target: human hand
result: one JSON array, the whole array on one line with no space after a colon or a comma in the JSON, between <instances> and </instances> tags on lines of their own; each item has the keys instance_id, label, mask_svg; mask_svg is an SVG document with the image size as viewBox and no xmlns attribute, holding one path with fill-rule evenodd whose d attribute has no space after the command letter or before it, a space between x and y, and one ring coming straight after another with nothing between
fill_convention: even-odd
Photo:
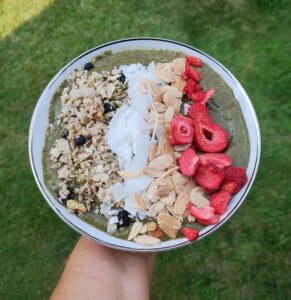
<instances>
[{"instance_id":1,"label":"human hand","mask_svg":"<svg viewBox=\"0 0 291 300\"><path fill-rule=\"evenodd\" d=\"M113 299L140 300L149 299L149 292L152 273L155 259L155 255L151 253L148 254L134 253L116 250L100 245L83 237L81 237L70 256L67 262L63 273L51 297L51 300L68 299L72 299L76 300L81 299Z\"/></svg>"}]
</instances>

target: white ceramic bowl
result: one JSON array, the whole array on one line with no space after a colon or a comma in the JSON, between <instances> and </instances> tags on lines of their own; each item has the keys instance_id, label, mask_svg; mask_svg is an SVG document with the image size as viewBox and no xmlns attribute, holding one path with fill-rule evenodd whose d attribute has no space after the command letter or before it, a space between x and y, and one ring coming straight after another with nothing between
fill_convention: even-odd
<instances>
[{"instance_id":1,"label":"white ceramic bowl","mask_svg":"<svg viewBox=\"0 0 291 300\"><path fill-rule=\"evenodd\" d=\"M74 59L56 74L44 90L38 101L32 117L29 136L29 153L32 170L37 184L46 201L59 217L71 227L81 234L101 244L114 248L122 250L141 252L155 252L175 249L191 243L185 238L180 238L163 242L157 246L153 247L147 247L133 242L120 239L112 236L96 228L82 220L75 215L68 212L66 208L59 203L49 191L44 182L42 164L42 152L45 140L45 135L48 124L48 117L50 101L56 89L69 75L75 68L80 68L93 57L109 50L115 52L140 49L147 50L155 49L160 50L165 49L184 52L189 55L193 55L198 57L212 69L222 77L227 84L232 90L236 99L240 105L247 126L250 144L250 155L247 168L248 182L239 193L234 196L226 212L222 215L221 220L218 224L206 227L200 232L200 236L195 242L200 240L212 233L226 222L240 206L246 197L254 181L258 167L260 156L260 135L258 121L252 104L244 89L237 80L224 66L208 55L192 47L178 42L155 38L133 38L115 41L96 47L82 54L78 57Z\"/></svg>"}]
</instances>

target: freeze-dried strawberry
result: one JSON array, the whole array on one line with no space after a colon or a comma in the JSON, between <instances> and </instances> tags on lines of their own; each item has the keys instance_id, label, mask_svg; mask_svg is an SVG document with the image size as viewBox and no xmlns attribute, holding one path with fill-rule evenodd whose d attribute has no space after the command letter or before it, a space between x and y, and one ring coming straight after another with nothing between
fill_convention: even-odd
<instances>
[{"instance_id":1,"label":"freeze-dried strawberry","mask_svg":"<svg viewBox=\"0 0 291 300\"><path fill-rule=\"evenodd\" d=\"M186 56L186 62L195 67L203 67L203 63L202 62L198 57L192 56Z\"/></svg>"},{"instance_id":2,"label":"freeze-dried strawberry","mask_svg":"<svg viewBox=\"0 0 291 300\"><path fill-rule=\"evenodd\" d=\"M182 144L187 144L192 142L194 130L193 129L192 121L190 118L184 117L180 115L176 115L171 122L171 132L172 138L169 138L170 143L175 145Z\"/></svg>"},{"instance_id":3,"label":"freeze-dried strawberry","mask_svg":"<svg viewBox=\"0 0 291 300\"><path fill-rule=\"evenodd\" d=\"M201 76L199 72L191 67L190 64L189 65L186 61L185 66L185 70L183 74L182 72L182 77L187 80L189 79L193 79L198 82L201 80Z\"/></svg>"},{"instance_id":4,"label":"freeze-dried strawberry","mask_svg":"<svg viewBox=\"0 0 291 300\"><path fill-rule=\"evenodd\" d=\"M240 167L229 167L225 169L225 178L223 184L223 190L227 190L227 187L230 188L227 184L229 184L231 183L232 190L232 194L239 192L243 186L244 186L247 181L247 175L245 169ZM235 186L233 183L237 184L236 185L236 188L234 188Z\"/></svg>"},{"instance_id":5,"label":"freeze-dried strawberry","mask_svg":"<svg viewBox=\"0 0 291 300\"><path fill-rule=\"evenodd\" d=\"M212 218L208 220L198 219L197 220L198 223L205 226L212 225L213 225L219 222L220 220L220 216L218 214L214 214Z\"/></svg>"},{"instance_id":6,"label":"freeze-dried strawberry","mask_svg":"<svg viewBox=\"0 0 291 300\"><path fill-rule=\"evenodd\" d=\"M214 164L221 169L228 167L232 165L232 158L226 154L222 153L206 153L199 156L202 165L209 163L213 163Z\"/></svg>"},{"instance_id":7,"label":"freeze-dried strawberry","mask_svg":"<svg viewBox=\"0 0 291 300\"><path fill-rule=\"evenodd\" d=\"M207 207L199 207L191 206L190 209L190 214L196 218L199 219L205 220L209 220L214 216L215 210L214 208L209 206Z\"/></svg>"},{"instance_id":8,"label":"freeze-dried strawberry","mask_svg":"<svg viewBox=\"0 0 291 300\"><path fill-rule=\"evenodd\" d=\"M192 241L196 240L199 236L199 231L194 229L184 227L181 231L184 236L190 241Z\"/></svg>"},{"instance_id":9,"label":"freeze-dried strawberry","mask_svg":"<svg viewBox=\"0 0 291 300\"><path fill-rule=\"evenodd\" d=\"M194 180L202 187L204 188L206 192L211 193L212 193L218 190L224 178L224 174L222 170L217 167L213 164L209 163L204 165L200 165L196 172L194 176Z\"/></svg>"},{"instance_id":10,"label":"freeze-dried strawberry","mask_svg":"<svg viewBox=\"0 0 291 300\"><path fill-rule=\"evenodd\" d=\"M199 158L198 156L192 148L187 148L189 149L184 150L181 155L179 159L179 165L181 173L186 176L193 176L197 169L199 165Z\"/></svg>"},{"instance_id":11,"label":"freeze-dried strawberry","mask_svg":"<svg viewBox=\"0 0 291 300\"><path fill-rule=\"evenodd\" d=\"M221 215L222 214L226 211L228 204L229 203L231 199L231 195L229 192L225 191L220 191L220 192L213 194L210 199L210 206L214 208L216 213Z\"/></svg>"},{"instance_id":12,"label":"freeze-dried strawberry","mask_svg":"<svg viewBox=\"0 0 291 300\"><path fill-rule=\"evenodd\" d=\"M194 122L201 122L204 118L206 122L211 122L211 120L208 114L208 110L205 105L204 105L200 103L193 103L188 111L188 114Z\"/></svg>"},{"instance_id":13,"label":"freeze-dried strawberry","mask_svg":"<svg viewBox=\"0 0 291 300\"><path fill-rule=\"evenodd\" d=\"M208 89L205 93L204 91L199 91L191 93L191 94L187 96L196 103L206 104L209 99L214 96L215 92L215 90L211 88L212 89Z\"/></svg>"},{"instance_id":14,"label":"freeze-dried strawberry","mask_svg":"<svg viewBox=\"0 0 291 300\"><path fill-rule=\"evenodd\" d=\"M212 123L208 121L202 121L204 122L194 123L194 127L195 143L198 148L202 151L210 153L214 153L223 151L226 148L228 144L228 140L227 133L222 127L216 124Z\"/></svg>"}]
</instances>

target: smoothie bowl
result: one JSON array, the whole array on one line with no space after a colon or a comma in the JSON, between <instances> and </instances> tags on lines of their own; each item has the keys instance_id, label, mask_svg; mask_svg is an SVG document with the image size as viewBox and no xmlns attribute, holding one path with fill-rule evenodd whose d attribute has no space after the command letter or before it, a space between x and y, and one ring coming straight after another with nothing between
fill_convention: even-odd
<instances>
[{"instance_id":1,"label":"smoothie bowl","mask_svg":"<svg viewBox=\"0 0 291 300\"><path fill-rule=\"evenodd\" d=\"M99 243L122 250L146 252L174 249L201 239L221 226L239 207L249 192L257 171L260 153L260 135L257 119L250 100L239 83L229 71L208 55L189 46L172 41L152 38L137 38L112 42L92 49L73 60L54 77L42 93L32 117L29 140L29 152L32 169L37 183L44 197L53 210L70 226L83 235Z\"/></svg>"}]
</instances>

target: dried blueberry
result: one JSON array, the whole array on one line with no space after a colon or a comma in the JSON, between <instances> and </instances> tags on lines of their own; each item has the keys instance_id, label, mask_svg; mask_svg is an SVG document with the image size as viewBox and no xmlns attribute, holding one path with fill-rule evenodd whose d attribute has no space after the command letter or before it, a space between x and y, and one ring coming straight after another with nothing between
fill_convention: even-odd
<instances>
[{"instance_id":1,"label":"dried blueberry","mask_svg":"<svg viewBox=\"0 0 291 300\"><path fill-rule=\"evenodd\" d=\"M78 135L80 136L76 136L74 139L75 145L77 146L81 146L85 144L86 142L86 138L82 135Z\"/></svg>"},{"instance_id":2,"label":"dried blueberry","mask_svg":"<svg viewBox=\"0 0 291 300\"><path fill-rule=\"evenodd\" d=\"M104 110L104 114L106 114L110 112L114 111L115 107L114 109L114 106L109 103L105 103L103 104Z\"/></svg>"},{"instance_id":3,"label":"dried blueberry","mask_svg":"<svg viewBox=\"0 0 291 300\"><path fill-rule=\"evenodd\" d=\"M76 197L76 196L69 188L69 194L67 196L63 197L61 197L60 192L59 194L59 190L56 195L59 200L64 204L66 204L68 200L73 199L77 198Z\"/></svg>"},{"instance_id":4,"label":"dried blueberry","mask_svg":"<svg viewBox=\"0 0 291 300\"><path fill-rule=\"evenodd\" d=\"M126 77L121 71L120 77L119 75L118 80L123 83L125 83Z\"/></svg>"},{"instance_id":5,"label":"dried blueberry","mask_svg":"<svg viewBox=\"0 0 291 300\"><path fill-rule=\"evenodd\" d=\"M119 210L117 217L119 222L118 225L120 227L125 227L129 226L130 222L129 213L125 210L121 210L120 212Z\"/></svg>"},{"instance_id":6,"label":"dried blueberry","mask_svg":"<svg viewBox=\"0 0 291 300\"><path fill-rule=\"evenodd\" d=\"M62 133L62 138L67 139L67 138L69 135L69 131L68 130L64 130Z\"/></svg>"},{"instance_id":7,"label":"dried blueberry","mask_svg":"<svg viewBox=\"0 0 291 300\"><path fill-rule=\"evenodd\" d=\"M94 65L90 62L89 62L84 65L84 69L88 71L94 68Z\"/></svg>"}]
</instances>

